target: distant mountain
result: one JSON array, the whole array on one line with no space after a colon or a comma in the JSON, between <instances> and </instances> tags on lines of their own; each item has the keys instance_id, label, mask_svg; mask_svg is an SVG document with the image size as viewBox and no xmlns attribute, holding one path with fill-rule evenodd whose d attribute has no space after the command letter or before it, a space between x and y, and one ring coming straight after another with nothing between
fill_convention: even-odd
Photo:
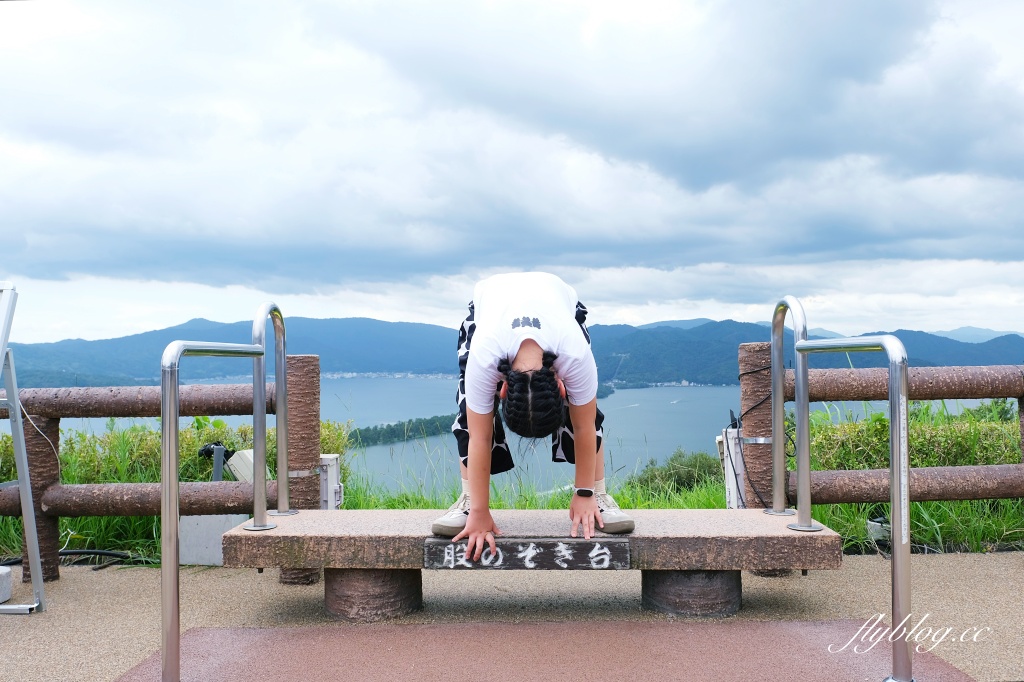
<instances>
[{"instance_id":1,"label":"distant mountain","mask_svg":"<svg viewBox=\"0 0 1024 682\"><path fill-rule=\"evenodd\" d=\"M590 328L600 382L614 382L626 386L639 386L648 384L687 381L693 383L736 383L738 346L740 342L770 340L770 330L755 324L727 321L723 322L710 322L688 329L666 326L649 329L636 329L632 332L611 337L605 335L603 327L596 325Z\"/></svg>"},{"instance_id":2,"label":"distant mountain","mask_svg":"<svg viewBox=\"0 0 1024 682\"><path fill-rule=\"evenodd\" d=\"M807 331L809 338L840 338L846 336L846 335L823 328L809 328ZM762 321L756 324L771 328L771 321Z\"/></svg>"},{"instance_id":3,"label":"distant mountain","mask_svg":"<svg viewBox=\"0 0 1024 682\"><path fill-rule=\"evenodd\" d=\"M714 321L708 318L697 318L688 320L677 320L663 321L646 324L635 327L637 329L651 329L659 327L672 327L684 329L688 329L699 326Z\"/></svg>"},{"instance_id":4,"label":"distant mountain","mask_svg":"<svg viewBox=\"0 0 1024 682\"><path fill-rule=\"evenodd\" d=\"M769 326L728 320L685 327L668 324L642 328L625 325L594 325L589 327L601 382L622 386L642 386L657 383L737 384L737 352L740 343L771 340ZM248 343L251 339L251 322L219 323L198 319L174 327L115 339L96 341L71 340L42 344L13 344L21 387L158 384L162 350L175 339ZM385 322L362 318L328 319L286 318L288 354L318 354L323 372L382 373L456 373L457 330L433 325ZM900 330L893 332L905 345L911 366L1024 364L1024 337L1011 334L972 344L924 332ZM182 360L181 379L191 381L251 373L251 360L189 357ZM887 364L883 353L813 354L807 359L810 367L882 367ZM785 330L786 358L792 358L792 331Z\"/></svg>"},{"instance_id":5,"label":"distant mountain","mask_svg":"<svg viewBox=\"0 0 1024 682\"><path fill-rule=\"evenodd\" d=\"M685 381L693 383L734 384L738 382L738 347L741 343L770 340L770 327L754 323L727 321L709 323L690 329L663 327L626 333L619 329L609 337L600 326L590 327L600 380L626 386ZM892 333L905 344L910 366L927 366L1024 364L1024 336L1005 336L980 344L964 343L922 332L899 330ZM807 365L812 368L878 367L888 366L883 353L810 354ZM793 335L787 328L784 335L787 366L791 366Z\"/></svg>"},{"instance_id":6,"label":"distant mountain","mask_svg":"<svg viewBox=\"0 0 1024 682\"><path fill-rule=\"evenodd\" d=\"M996 331L989 329L968 326L946 331L939 331L931 332L932 334L968 343L982 343L1002 336L1014 334L1020 336L1024 336L1021 332Z\"/></svg>"},{"instance_id":7,"label":"distant mountain","mask_svg":"<svg viewBox=\"0 0 1024 682\"><path fill-rule=\"evenodd\" d=\"M81 385L130 385L159 383L161 356L165 347L174 340L196 340L216 342L251 343L252 322L220 323L196 319L174 327L115 339L94 341L72 340L39 344L10 344L15 350L19 384L24 387L62 386ZM313 354L321 356L321 372L392 373L454 373L457 338L456 330L425 324L384 322L365 318L316 319L286 318L286 339L288 354ZM233 358L187 357L182 360L180 374L183 382L252 373L251 360ZM268 326L267 343L272 348L274 334ZM267 367L272 366L272 352Z\"/></svg>"}]
</instances>

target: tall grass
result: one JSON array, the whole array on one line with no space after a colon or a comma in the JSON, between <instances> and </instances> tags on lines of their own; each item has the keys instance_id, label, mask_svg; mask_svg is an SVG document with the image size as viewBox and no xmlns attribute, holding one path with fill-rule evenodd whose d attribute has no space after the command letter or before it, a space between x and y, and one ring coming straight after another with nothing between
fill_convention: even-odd
<instances>
[{"instance_id":1,"label":"tall grass","mask_svg":"<svg viewBox=\"0 0 1024 682\"><path fill-rule=\"evenodd\" d=\"M1024 550L1024 498L1010 499L914 502L910 505L910 541L914 551L957 552L988 552L1006 550ZM812 506L812 518L841 534L846 553L874 553L880 546L868 536L866 520L888 517L888 504L876 503L857 503L853 504L817 505Z\"/></svg>"},{"instance_id":2,"label":"tall grass","mask_svg":"<svg viewBox=\"0 0 1024 682\"><path fill-rule=\"evenodd\" d=\"M909 428L908 441L910 465L916 467L1003 464L1020 464L1022 459L1018 408L1013 400L994 399L974 408L951 410L945 401L912 403L908 414ZM910 539L916 550L982 552L1006 549L1024 549L1024 499L1012 499L914 502L910 506ZM889 469L889 422L886 412L867 411L859 420L848 416L835 423L830 408L827 413L815 413L811 423L811 470ZM871 552L879 549L867 534L866 520L888 516L888 503L814 505L812 517L841 534L848 552ZM836 415L844 412L835 407Z\"/></svg>"}]
</instances>

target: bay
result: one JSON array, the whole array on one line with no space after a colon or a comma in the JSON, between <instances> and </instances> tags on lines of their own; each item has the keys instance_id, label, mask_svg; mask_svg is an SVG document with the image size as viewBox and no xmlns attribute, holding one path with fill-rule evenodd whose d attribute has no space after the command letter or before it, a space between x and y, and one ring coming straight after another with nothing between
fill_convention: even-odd
<instances>
[{"instance_id":1,"label":"bay","mask_svg":"<svg viewBox=\"0 0 1024 682\"><path fill-rule=\"evenodd\" d=\"M730 410L739 413L739 388L735 386L664 386L638 389L621 389L598 403L605 416L606 478L621 479L639 470L651 459L662 462L677 449L716 453L715 438L729 424ZM322 414L325 419L349 420L361 427L455 412L455 378L380 378L354 377L322 380ZM454 490L458 487L459 470L454 437L449 434L357 449L352 458L353 469L393 489ZM551 462L550 440L532 441L509 434L516 469L503 475L545 490L572 483L573 466Z\"/></svg>"}]
</instances>

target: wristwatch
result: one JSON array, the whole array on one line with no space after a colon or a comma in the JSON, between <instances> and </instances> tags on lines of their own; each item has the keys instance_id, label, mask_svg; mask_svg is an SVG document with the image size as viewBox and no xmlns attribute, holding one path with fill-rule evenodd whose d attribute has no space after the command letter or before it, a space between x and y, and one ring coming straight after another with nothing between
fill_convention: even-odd
<instances>
[{"instance_id":1,"label":"wristwatch","mask_svg":"<svg viewBox=\"0 0 1024 682\"><path fill-rule=\"evenodd\" d=\"M582 488L576 487L574 489L575 495L582 497L592 497L594 494L594 489L590 488Z\"/></svg>"}]
</instances>

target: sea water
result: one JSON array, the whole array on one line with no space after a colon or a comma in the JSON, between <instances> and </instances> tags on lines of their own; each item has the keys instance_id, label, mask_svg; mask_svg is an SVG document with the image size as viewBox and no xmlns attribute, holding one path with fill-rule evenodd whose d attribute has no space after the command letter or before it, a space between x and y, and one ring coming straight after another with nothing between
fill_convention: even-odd
<instances>
[{"instance_id":1,"label":"sea water","mask_svg":"<svg viewBox=\"0 0 1024 682\"><path fill-rule=\"evenodd\" d=\"M730 410L739 414L739 388L735 386L661 386L641 389L621 389L597 403L604 414L606 478L624 477L643 468L651 459L661 463L677 449L716 453L715 438L730 422ZM349 420L361 427L455 412L455 378L378 378L356 377L323 380L321 410L325 419ZM455 439L449 434L357 449L352 459L353 467L392 488L421 484L426 491L457 488L459 475ZM551 462L550 439L535 440L522 439L509 432L509 442L517 468L502 476L526 479L542 491L572 482L573 466Z\"/></svg>"}]
</instances>

